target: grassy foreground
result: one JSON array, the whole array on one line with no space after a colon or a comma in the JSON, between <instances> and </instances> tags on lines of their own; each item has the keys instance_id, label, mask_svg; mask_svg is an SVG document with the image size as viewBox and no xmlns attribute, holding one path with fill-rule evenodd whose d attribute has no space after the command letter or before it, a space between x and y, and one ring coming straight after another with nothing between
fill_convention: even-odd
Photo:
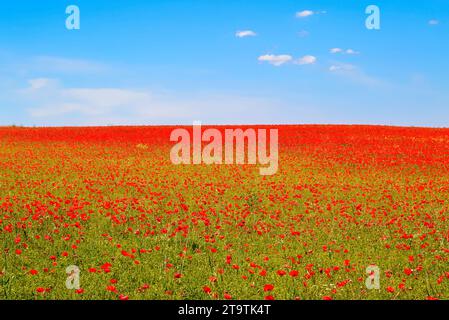
<instances>
[{"instance_id":1,"label":"grassy foreground","mask_svg":"<svg viewBox=\"0 0 449 320\"><path fill-rule=\"evenodd\" d=\"M449 130L363 126L279 126L280 157L278 174L271 176L261 176L256 165L172 165L169 158L171 127L56 128L50 129L0 128L0 299L420 299L449 299ZM376 265L380 270L380 289L369 290L365 285L366 267ZM79 267L80 290L66 288L66 268L72 265Z\"/></svg>"}]
</instances>

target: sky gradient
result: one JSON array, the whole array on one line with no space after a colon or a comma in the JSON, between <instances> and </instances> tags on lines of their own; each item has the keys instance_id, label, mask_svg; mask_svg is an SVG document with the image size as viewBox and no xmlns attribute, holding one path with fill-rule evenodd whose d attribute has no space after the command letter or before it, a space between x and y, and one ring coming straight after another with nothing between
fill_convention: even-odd
<instances>
[{"instance_id":1,"label":"sky gradient","mask_svg":"<svg viewBox=\"0 0 449 320\"><path fill-rule=\"evenodd\" d=\"M449 127L449 0L413 1L386 0L372 1L346 1L190 0L139 1L135 0L74 0L8 1L0 2L0 125L47 126L191 124L196 120L209 124L296 124L309 123L332 124L372 124ZM365 8L372 3L380 8L381 30L368 30L365 26ZM78 5L81 15L81 30L67 30L65 25L67 5Z\"/></svg>"}]
</instances>

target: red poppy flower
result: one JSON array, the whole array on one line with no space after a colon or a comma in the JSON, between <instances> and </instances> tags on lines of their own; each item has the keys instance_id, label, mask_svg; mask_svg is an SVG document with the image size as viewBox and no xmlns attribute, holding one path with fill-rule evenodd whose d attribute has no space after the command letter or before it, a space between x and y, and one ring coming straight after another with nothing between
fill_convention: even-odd
<instances>
[{"instance_id":1,"label":"red poppy flower","mask_svg":"<svg viewBox=\"0 0 449 320\"><path fill-rule=\"evenodd\" d=\"M106 290L111 292L115 292L113 293L117 292L117 290L115 286L112 286L110 285L106 287Z\"/></svg>"},{"instance_id":2,"label":"red poppy flower","mask_svg":"<svg viewBox=\"0 0 449 320\"><path fill-rule=\"evenodd\" d=\"M210 287L206 286L204 286L203 289L204 292L208 294L210 294L212 290L211 289Z\"/></svg>"},{"instance_id":3,"label":"red poppy flower","mask_svg":"<svg viewBox=\"0 0 449 320\"><path fill-rule=\"evenodd\" d=\"M337 287L343 287L350 282L350 279L347 279L342 281L338 283L337 282Z\"/></svg>"},{"instance_id":4,"label":"red poppy flower","mask_svg":"<svg viewBox=\"0 0 449 320\"><path fill-rule=\"evenodd\" d=\"M277 273L279 276L283 276L286 275L286 271L282 270L278 270Z\"/></svg>"},{"instance_id":5,"label":"red poppy flower","mask_svg":"<svg viewBox=\"0 0 449 320\"><path fill-rule=\"evenodd\" d=\"M275 287L271 284L267 284L264 286L264 290L265 292L269 291L272 291L274 288Z\"/></svg>"},{"instance_id":6,"label":"red poppy flower","mask_svg":"<svg viewBox=\"0 0 449 320\"><path fill-rule=\"evenodd\" d=\"M290 271L289 275L292 277L296 277L300 274L299 273L297 270L294 270Z\"/></svg>"}]
</instances>

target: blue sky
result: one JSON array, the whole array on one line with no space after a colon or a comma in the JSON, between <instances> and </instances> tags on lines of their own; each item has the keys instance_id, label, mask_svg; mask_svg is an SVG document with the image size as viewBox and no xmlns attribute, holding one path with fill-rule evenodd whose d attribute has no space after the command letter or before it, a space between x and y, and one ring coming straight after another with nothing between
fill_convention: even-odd
<instances>
[{"instance_id":1,"label":"blue sky","mask_svg":"<svg viewBox=\"0 0 449 320\"><path fill-rule=\"evenodd\" d=\"M373 1L347 0L343 1L231 0L137 0L7 1L0 2L0 125L33 125L44 126L132 124L190 124L196 119L208 124L301 123L377 124L449 127L449 0L413 1L385 0ZM365 26L365 8L372 3L380 8L381 30L368 30ZM65 8L75 4L80 8L81 30L67 30Z\"/></svg>"}]
</instances>

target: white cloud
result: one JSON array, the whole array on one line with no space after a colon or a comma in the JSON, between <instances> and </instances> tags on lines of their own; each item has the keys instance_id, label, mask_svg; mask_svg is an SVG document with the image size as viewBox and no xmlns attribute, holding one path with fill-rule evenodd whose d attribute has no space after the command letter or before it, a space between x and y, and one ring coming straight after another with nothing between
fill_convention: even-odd
<instances>
[{"instance_id":1,"label":"white cloud","mask_svg":"<svg viewBox=\"0 0 449 320\"><path fill-rule=\"evenodd\" d=\"M433 19L428 22L430 26L431 25L438 25L439 24L439 20Z\"/></svg>"},{"instance_id":2,"label":"white cloud","mask_svg":"<svg viewBox=\"0 0 449 320\"><path fill-rule=\"evenodd\" d=\"M332 48L331 50L330 48L330 53L336 54L337 53L341 53L343 50L340 48Z\"/></svg>"},{"instance_id":3,"label":"white cloud","mask_svg":"<svg viewBox=\"0 0 449 320\"><path fill-rule=\"evenodd\" d=\"M305 11L301 11L296 13L296 17L301 18L303 18L311 16L315 13L314 12L310 10L303 10Z\"/></svg>"},{"instance_id":4,"label":"white cloud","mask_svg":"<svg viewBox=\"0 0 449 320\"><path fill-rule=\"evenodd\" d=\"M342 72L355 70L357 68L353 65L349 64L337 64L335 65L331 65L329 69L329 71L333 72L342 71Z\"/></svg>"},{"instance_id":5,"label":"white cloud","mask_svg":"<svg viewBox=\"0 0 449 320\"><path fill-rule=\"evenodd\" d=\"M352 49L347 49L345 52L346 54L353 55L359 54L359 52Z\"/></svg>"},{"instance_id":6,"label":"white cloud","mask_svg":"<svg viewBox=\"0 0 449 320\"><path fill-rule=\"evenodd\" d=\"M267 62L275 66L280 66L284 64L292 62L295 64L303 65L314 64L317 60L316 56L308 55L304 56L294 61L292 56L287 54L279 55L266 54L266 55L261 56L257 59L262 62Z\"/></svg>"},{"instance_id":7,"label":"white cloud","mask_svg":"<svg viewBox=\"0 0 449 320\"><path fill-rule=\"evenodd\" d=\"M259 57L258 60L262 62L267 62L275 66L281 66L281 65L291 61L294 58L290 55L285 55L287 54L279 55L266 54Z\"/></svg>"},{"instance_id":8,"label":"white cloud","mask_svg":"<svg viewBox=\"0 0 449 320\"><path fill-rule=\"evenodd\" d=\"M332 48L328 51L333 54L338 54L338 53L342 54L355 55L361 53L357 51L352 49L346 49L336 48Z\"/></svg>"},{"instance_id":9,"label":"white cloud","mask_svg":"<svg viewBox=\"0 0 449 320\"><path fill-rule=\"evenodd\" d=\"M319 11L303 10L304 11L297 12L296 15L297 18L304 18L309 17L313 15L320 14L324 14L327 12L325 11Z\"/></svg>"},{"instance_id":10,"label":"white cloud","mask_svg":"<svg viewBox=\"0 0 449 320\"><path fill-rule=\"evenodd\" d=\"M295 63L302 65L314 64L317 60L318 59L314 56L310 55L307 55L302 57Z\"/></svg>"},{"instance_id":11,"label":"white cloud","mask_svg":"<svg viewBox=\"0 0 449 320\"><path fill-rule=\"evenodd\" d=\"M246 30L242 31L237 31L235 35L235 36L240 38L249 37L253 37L257 35L254 31L250 30Z\"/></svg>"}]
</instances>

